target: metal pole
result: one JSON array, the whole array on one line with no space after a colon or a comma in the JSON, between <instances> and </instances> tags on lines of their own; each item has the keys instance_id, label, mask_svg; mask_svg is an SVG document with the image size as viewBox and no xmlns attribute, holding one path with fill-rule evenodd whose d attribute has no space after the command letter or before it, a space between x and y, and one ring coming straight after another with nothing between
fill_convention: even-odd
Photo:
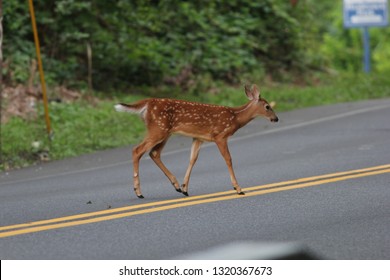
<instances>
[{"instance_id":1,"label":"metal pole","mask_svg":"<svg viewBox=\"0 0 390 280\"><path fill-rule=\"evenodd\" d=\"M33 0L29 0L29 6L34 37L35 45L36 49L36 53L38 64L40 74L40 78L43 96L44 107L46 124L47 131L49 139L50 141L51 139L52 133L50 120L48 104L44 74L43 69L40 52L40 47L38 35L35 18L34 8L33 4Z\"/></svg>"},{"instance_id":2,"label":"metal pole","mask_svg":"<svg viewBox=\"0 0 390 280\"><path fill-rule=\"evenodd\" d=\"M363 28L363 36L364 54L364 59L363 57L364 65L364 72L366 73L370 73L371 69L370 52L370 43L369 30L367 26L366 26L364 27Z\"/></svg>"}]
</instances>

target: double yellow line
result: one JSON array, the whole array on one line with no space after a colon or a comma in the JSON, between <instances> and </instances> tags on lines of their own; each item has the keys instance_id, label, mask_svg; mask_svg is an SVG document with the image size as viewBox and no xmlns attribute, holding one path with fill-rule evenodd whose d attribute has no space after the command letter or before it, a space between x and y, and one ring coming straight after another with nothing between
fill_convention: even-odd
<instances>
[{"instance_id":1,"label":"double yellow line","mask_svg":"<svg viewBox=\"0 0 390 280\"><path fill-rule=\"evenodd\" d=\"M276 183L250 187L243 189L247 194L243 196L237 195L235 191L228 191L177 199L167 200L135 205L69 216L20 224L6 226L0 227L0 238L30 233L68 227L105 221L133 216L179 208L221 201L237 199L241 199L254 196L283 191L308 187L352 179L387 173L390 173L390 164L367 168L310 177Z\"/></svg>"}]
</instances>

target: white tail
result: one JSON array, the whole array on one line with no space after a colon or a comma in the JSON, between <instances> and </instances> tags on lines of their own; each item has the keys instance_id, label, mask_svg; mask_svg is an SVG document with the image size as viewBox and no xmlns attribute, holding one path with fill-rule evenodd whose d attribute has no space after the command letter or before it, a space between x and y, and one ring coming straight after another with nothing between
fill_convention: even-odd
<instances>
[{"instance_id":1,"label":"white tail","mask_svg":"<svg viewBox=\"0 0 390 280\"><path fill-rule=\"evenodd\" d=\"M115 110L118 112L133 112L133 111L128 109L127 107L122 105L123 104L118 104L114 106Z\"/></svg>"},{"instance_id":2,"label":"white tail","mask_svg":"<svg viewBox=\"0 0 390 280\"><path fill-rule=\"evenodd\" d=\"M272 122L277 122L278 118L268 102L260 97L260 93L256 85L251 86L245 86L245 91L247 96L250 101L245 105L238 107L229 107L192 102L170 99L159 99L155 98L142 100L134 104L127 104L121 103L114 106L117 111L124 112L136 113L140 114L146 125L147 129L147 134L142 142L133 149L133 164L134 172L133 176L135 193L139 198L143 198L140 187L139 172L139 162L144 153L150 150L149 154L152 159L168 178L176 190L188 196L188 185L192 169L197 159L201 144L205 141L210 141L215 142L227 164L232 183L234 188L238 194L244 194L237 182L234 172L231 158L227 143L227 139L239 129L258 116L263 116L267 118ZM161 152L165 145L170 135L175 133L180 134L193 138L189 165L184 178L183 184L180 186L176 178L166 167L162 162L160 158Z\"/></svg>"},{"instance_id":3,"label":"white tail","mask_svg":"<svg viewBox=\"0 0 390 280\"><path fill-rule=\"evenodd\" d=\"M114 107L117 112L121 112L136 113L141 114L145 111L146 107L146 104L145 106L137 107L133 106L129 106L125 104L116 104Z\"/></svg>"}]
</instances>

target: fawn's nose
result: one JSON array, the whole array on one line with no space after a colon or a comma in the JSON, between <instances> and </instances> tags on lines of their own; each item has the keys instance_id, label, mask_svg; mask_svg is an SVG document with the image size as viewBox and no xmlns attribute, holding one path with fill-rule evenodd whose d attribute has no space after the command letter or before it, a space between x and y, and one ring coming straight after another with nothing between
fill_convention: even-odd
<instances>
[{"instance_id":1,"label":"fawn's nose","mask_svg":"<svg viewBox=\"0 0 390 280\"><path fill-rule=\"evenodd\" d=\"M278 122L279 121L278 117L275 117L271 119L271 122Z\"/></svg>"}]
</instances>

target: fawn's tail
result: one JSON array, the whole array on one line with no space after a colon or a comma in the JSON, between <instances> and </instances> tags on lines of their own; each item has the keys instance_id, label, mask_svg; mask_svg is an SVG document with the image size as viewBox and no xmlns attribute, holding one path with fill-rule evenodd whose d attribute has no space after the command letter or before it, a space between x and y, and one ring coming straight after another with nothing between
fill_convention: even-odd
<instances>
[{"instance_id":1,"label":"fawn's tail","mask_svg":"<svg viewBox=\"0 0 390 280\"><path fill-rule=\"evenodd\" d=\"M143 114L147 108L147 100L143 100L136 103L132 104L130 104L120 103L115 105L114 107L117 112L125 112L139 114Z\"/></svg>"}]
</instances>

